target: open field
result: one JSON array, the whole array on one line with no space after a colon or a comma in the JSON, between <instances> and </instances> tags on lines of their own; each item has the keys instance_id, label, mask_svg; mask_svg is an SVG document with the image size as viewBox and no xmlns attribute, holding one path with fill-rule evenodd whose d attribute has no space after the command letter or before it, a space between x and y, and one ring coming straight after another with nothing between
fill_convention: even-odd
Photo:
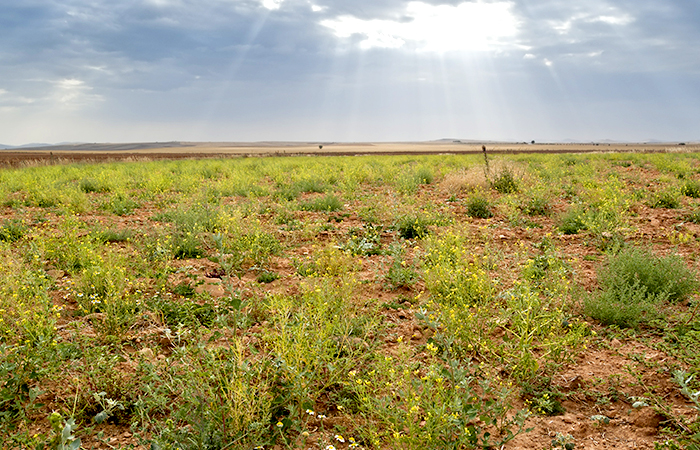
<instances>
[{"instance_id":1,"label":"open field","mask_svg":"<svg viewBox=\"0 0 700 450\"><path fill-rule=\"evenodd\" d=\"M157 143L89 144L62 145L16 150L0 150L0 167L53 163L133 161L138 160L246 157L265 156L302 156L306 155L329 156L435 154L476 154L482 152L482 145L486 145L489 152L501 154L548 153L639 152L643 153L684 152L700 152L700 143L657 143L653 144L637 143L543 144L454 141L443 140L426 142L368 143L303 143L295 142L219 143L177 142Z\"/></svg>"},{"instance_id":2,"label":"open field","mask_svg":"<svg viewBox=\"0 0 700 450\"><path fill-rule=\"evenodd\" d=\"M481 448L530 449L697 449L700 444L700 297L700 157L695 146L635 146L630 153L602 152L603 146L488 145L490 157L485 161L480 145L451 143L315 146L316 151L360 156L275 156L313 153L314 145L279 144L248 147L218 144L139 148L4 152L37 157L8 163L0 177L0 448L304 449L458 449ZM82 163L70 163L75 155L85 155Z\"/></svg>"}]
</instances>

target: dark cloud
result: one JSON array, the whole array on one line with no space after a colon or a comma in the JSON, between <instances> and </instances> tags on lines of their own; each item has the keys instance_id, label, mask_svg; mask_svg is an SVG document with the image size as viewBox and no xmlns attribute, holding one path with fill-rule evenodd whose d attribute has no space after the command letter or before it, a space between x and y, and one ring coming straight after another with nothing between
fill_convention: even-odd
<instances>
[{"instance_id":1,"label":"dark cloud","mask_svg":"<svg viewBox=\"0 0 700 450\"><path fill-rule=\"evenodd\" d=\"M639 131L639 123L658 127L660 133L682 135L692 130L659 124L656 116L639 109L659 107L671 110L670 117L698 114L700 61L698 55L700 7L695 0L592 0L581 2L558 0L512 0L511 10L519 22L517 34L504 46L490 51L434 53L420 50L420 43L408 41L399 49L360 49L367 36L360 33L341 38L321 22L350 16L360 20L382 20L406 24L417 19L408 15L406 0L285 0L278 9L268 9L259 0L64 0L26 0L0 5L0 124L0 132L13 132L30 114L88 114L105 122L158 122L165 131L170 120L179 123L172 133L182 132L182 123L193 123L192 129L220 130L218 138L269 138L254 135L273 122L280 139L321 132L328 140L376 138L386 131L386 138L405 139L488 133L493 138L513 136L534 127L555 138L596 131L612 133L615 125L629 135ZM456 6L466 2L459 0L423 0L423 4ZM85 129L75 124L74 136L61 136L53 140L80 140ZM610 118L609 110L626 111L627 117ZM224 124L233 122L235 134L228 136ZM530 113L534 108L542 113L540 121ZM21 138L15 139L46 140L51 137ZM176 139L188 136L156 136Z\"/></svg>"}]
</instances>

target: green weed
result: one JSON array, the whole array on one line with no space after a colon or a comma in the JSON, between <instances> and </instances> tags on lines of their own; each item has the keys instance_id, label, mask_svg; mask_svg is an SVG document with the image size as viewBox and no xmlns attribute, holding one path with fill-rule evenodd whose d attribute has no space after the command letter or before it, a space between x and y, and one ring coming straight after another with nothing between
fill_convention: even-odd
<instances>
[{"instance_id":1,"label":"green weed","mask_svg":"<svg viewBox=\"0 0 700 450\"><path fill-rule=\"evenodd\" d=\"M570 209L565 213L559 217L558 223L558 228L563 234L568 235L578 234L581 231L587 229L586 220L584 216L584 212L579 208L575 207Z\"/></svg>"},{"instance_id":2,"label":"green weed","mask_svg":"<svg viewBox=\"0 0 700 450\"><path fill-rule=\"evenodd\" d=\"M509 194L519 192L519 183L513 170L506 166L494 175L490 182L493 189L502 194Z\"/></svg>"},{"instance_id":3,"label":"green weed","mask_svg":"<svg viewBox=\"0 0 700 450\"><path fill-rule=\"evenodd\" d=\"M106 211L119 216L123 216L132 214L136 208L140 206L138 202L134 201L130 196L122 193L116 193L109 200L102 205L102 209Z\"/></svg>"},{"instance_id":4,"label":"green weed","mask_svg":"<svg viewBox=\"0 0 700 450\"><path fill-rule=\"evenodd\" d=\"M319 197L300 203L300 209L304 211L331 212L340 211L343 207L343 205L339 198L332 194L329 194L323 197Z\"/></svg>"},{"instance_id":5,"label":"green weed","mask_svg":"<svg viewBox=\"0 0 700 450\"><path fill-rule=\"evenodd\" d=\"M0 226L0 241L4 241L10 243L15 242L19 240L25 235L27 231L27 227L22 221L18 220L5 220Z\"/></svg>"},{"instance_id":6,"label":"green weed","mask_svg":"<svg viewBox=\"0 0 700 450\"><path fill-rule=\"evenodd\" d=\"M326 246L314 252L313 256L301 261L296 262L298 274L305 277L336 277L348 274L354 272L359 268L358 261L335 246Z\"/></svg>"},{"instance_id":7,"label":"green weed","mask_svg":"<svg viewBox=\"0 0 700 450\"><path fill-rule=\"evenodd\" d=\"M349 232L349 238L345 243L341 245L342 249L349 252L354 256L361 255L368 256L382 254L382 246L381 237L382 227L370 223L365 225L360 229L351 229Z\"/></svg>"},{"instance_id":8,"label":"green weed","mask_svg":"<svg viewBox=\"0 0 700 450\"><path fill-rule=\"evenodd\" d=\"M416 171L414 175L416 180L419 184L429 184L433 183L434 179L434 175L433 171L429 166L424 165L419 167Z\"/></svg>"},{"instance_id":9,"label":"green weed","mask_svg":"<svg viewBox=\"0 0 700 450\"><path fill-rule=\"evenodd\" d=\"M79 187L82 192L87 193L106 193L111 191L110 185L104 180L98 180L94 178L84 178L79 181Z\"/></svg>"},{"instance_id":10,"label":"green weed","mask_svg":"<svg viewBox=\"0 0 700 450\"><path fill-rule=\"evenodd\" d=\"M691 179L686 181L681 187L680 192L682 195L693 198L700 198L700 181Z\"/></svg>"},{"instance_id":11,"label":"green weed","mask_svg":"<svg viewBox=\"0 0 700 450\"><path fill-rule=\"evenodd\" d=\"M121 243L128 242L134 238L134 231L127 229L123 229L119 230L110 230L98 231L95 233L95 237L99 242L106 243Z\"/></svg>"},{"instance_id":12,"label":"green weed","mask_svg":"<svg viewBox=\"0 0 700 450\"><path fill-rule=\"evenodd\" d=\"M680 207L680 203L679 194L676 190L666 190L653 194L649 200L649 205L654 208L676 209Z\"/></svg>"},{"instance_id":13,"label":"green weed","mask_svg":"<svg viewBox=\"0 0 700 450\"><path fill-rule=\"evenodd\" d=\"M395 243L389 248L388 253L391 261L385 277L387 283L390 290L395 290L401 288L409 288L414 284L418 277L418 275L412 262L407 260L405 248L400 243Z\"/></svg>"},{"instance_id":14,"label":"green weed","mask_svg":"<svg viewBox=\"0 0 700 450\"><path fill-rule=\"evenodd\" d=\"M470 197L466 200L465 204L467 211L467 215L474 218L478 218L485 219L489 218L493 216L492 207L488 199L484 196L479 194L475 194Z\"/></svg>"},{"instance_id":15,"label":"green weed","mask_svg":"<svg viewBox=\"0 0 700 450\"><path fill-rule=\"evenodd\" d=\"M684 216L684 220L686 220L691 223L700 224L700 210L696 210L688 213Z\"/></svg>"},{"instance_id":16,"label":"green weed","mask_svg":"<svg viewBox=\"0 0 700 450\"><path fill-rule=\"evenodd\" d=\"M519 206L522 212L528 215L533 216L546 216L550 214L551 208L549 199L544 196L535 194L531 196L522 202Z\"/></svg>"},{"instance_id":17,"label":"green weed","mask_svg":"<svg viewBox=\"0 0 700 450\"><path fill-rule=\"evenodd\" d=\"M256 280L259 283L265 283L265 284L273 282L280 278L279 274L275 272L266 271L262 271L258 276Z\"/></svg>"},{"instance_id":18,"label":"green weed","mask_svg":"<svg viewBox=\"0 0 700 450\"><path fill-rule=\"evenodd\" d=\"M507 400L509 393L507 389L482 377L477 369L458 360L448 360L444 362L435 359L422 367L409 361L410 352L405 346L400 346L398 356L378 357L371 367L362 371L352 370L344 383L356 393L359 411L371 420L368 429L364 430L365 439L375 448L431 448L500 447L524 430L523 424L528 414L522 411L513 414Z\"/></svg>"},{"instance_id":19,"label":"green weed","mask_svg":"<svg viewBox=\"0 0 700 450\"><path fill-rule=\"evenodd\" d=\"M176 259L181 259L198 258L203 257L205 253L201 239L195 234L189 231L182 233L175 233L172 240L173 250L172 249L173 255Z\"/></svg>"},{"instance_id":20,"label":"green weed","mask_svg":"<svg viewBox=\"0 0 700 450\"><path fill-rule=\"evenodd\" d=\"M433 224L433 221L422 215L402 215L397 221L395 227L401 237L405 239L421 239L429 234L428 226Z\"/></svg>"},{"instance_id":21,"label":"green weed","mask_svg":"<svg viewBox=\"0 0 700 450\"><path fill-rule=\"evenodd\" d=\"M270 258L274 255L279 254L281 247L280 243L276 237L251 223L248 231L241 230L241 223L236 221L227 229L227 234L213 234L212 240L218 253L211 258L220 264L224 271L228 274L234 275L240 278L250 269L264 270L269 264Z\"/></svg>"},{"instance_id":22,"label":"green weed","mask_svg":"<svg viewBox=\"0 0 700 450\"><path fill-rule=\"evenodd\" d=\"M660 309L668 302L676 303L684 300L700 286L697 276L686 267L682 259L676 256L657 257L648 250L637 248L630 248L608 258L606 265L600 270L598 276L601 292L586 299L584 303L584 309L587 314L604 324L635 328L642 323L647 323L660 315Z\"/></svg>"},{"instance_id":23,"label":"green weed","mask_svg":"<svg viewBox=\"0 0 700 450\"><path fill-rule=\"evenodd\" d=\"M688 298L700 285L695 273L688 268L682 258L676 255L656 256L646 249L640 248L630 248L610 257L607 263L599 274L599 282L604 290L612 290L625 286L631 286L637 283L648 299L661 301L680 302Z\"/></svg>"},{"instance_id":24,"label":"green weed","mask_svg":"<svg viewBox=\"0 0 700 450\"><path fill-rule=\"evenodd\" d=\"M110 433L131 430L135 439L125 444L187 450L238 448L467 448L500 447L522 431L526 414L558 414L563 398L556 386L539 380L556 380L588 344L602 344L579 317L581 311L613 326L602 332L623 339L655 337L646 343L687 369L677 380L681 394L694 402L700 338L695 295L699 287L691 266L697 245L688 222L694 220L692 180L699 167L697 154L514 155L482 172L482 156L380 156L344 158L255 158L64 165L0 170L0 204L9 205L0 221L0 447L41 449L61 445L76 446L77 436L114 446ZM633 225L648 217L649 186L668 186L691 215L666 218L676 227L644 239ZM690 445L697 426L675 415L662 398L638 381L583 398L585 408L601 406L640 386L677 429L672 445ZM554 221L529 215L552 214L554 196L562 192L572 202L569 211ZM600 291L585 295L577 271L598 268ZM658 257L651 251L633 246L643 239L656 250L671 242L689 256ZM469 217L487 217L497 212L505 221L474 221L458 215L461 201ZM201 292L208 278L218 279L224 295ZM552 448L571 449L572 439L553 434ZM638 358L645 367L672 372L667 363ZM607 253L588 251L580 262L580 245L594 244ZM50 416L52 409L61 412L51 424L35 419ZM643 181L628 166L646 167ZM119 219L115 214L129 214L140 208L139 217ZM485 191L489 178L497 202ZM530 403L520 412L518 394Z\"/></svg>"}]
</instances>

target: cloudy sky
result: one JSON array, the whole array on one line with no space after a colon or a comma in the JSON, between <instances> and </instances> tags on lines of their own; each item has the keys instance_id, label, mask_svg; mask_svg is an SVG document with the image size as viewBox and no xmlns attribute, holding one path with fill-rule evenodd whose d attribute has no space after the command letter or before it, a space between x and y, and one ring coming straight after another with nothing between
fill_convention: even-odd
<instances>
[{"instance_id":1,"label":"cloudy sky","mask_svg":"<svg viewBox=\"0 0 700 450\"><path fill-rule=\"evenodd\" d=\"M0 2L0 143L16 145L32 142L235 141L284 140L317 141L399 141L447 138L525 140L700 140L700 2L694 0L194 0L25 0Z\"/></svg>"}]
</instances>

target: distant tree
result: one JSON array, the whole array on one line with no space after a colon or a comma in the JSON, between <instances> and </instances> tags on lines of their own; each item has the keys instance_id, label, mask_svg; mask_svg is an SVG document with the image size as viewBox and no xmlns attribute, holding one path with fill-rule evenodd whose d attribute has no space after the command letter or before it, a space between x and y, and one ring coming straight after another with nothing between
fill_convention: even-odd
<instances>
[{"instance_id":1,"label":"distant tree","mask_svg":"<svg viewBox=\"0 0 700 450\"><path fill-rule=\"evenodd\" d=\"M318 146L320 150L321 149L323 148L323 145L320 145Z\"/></svg>"}]
</instances>

